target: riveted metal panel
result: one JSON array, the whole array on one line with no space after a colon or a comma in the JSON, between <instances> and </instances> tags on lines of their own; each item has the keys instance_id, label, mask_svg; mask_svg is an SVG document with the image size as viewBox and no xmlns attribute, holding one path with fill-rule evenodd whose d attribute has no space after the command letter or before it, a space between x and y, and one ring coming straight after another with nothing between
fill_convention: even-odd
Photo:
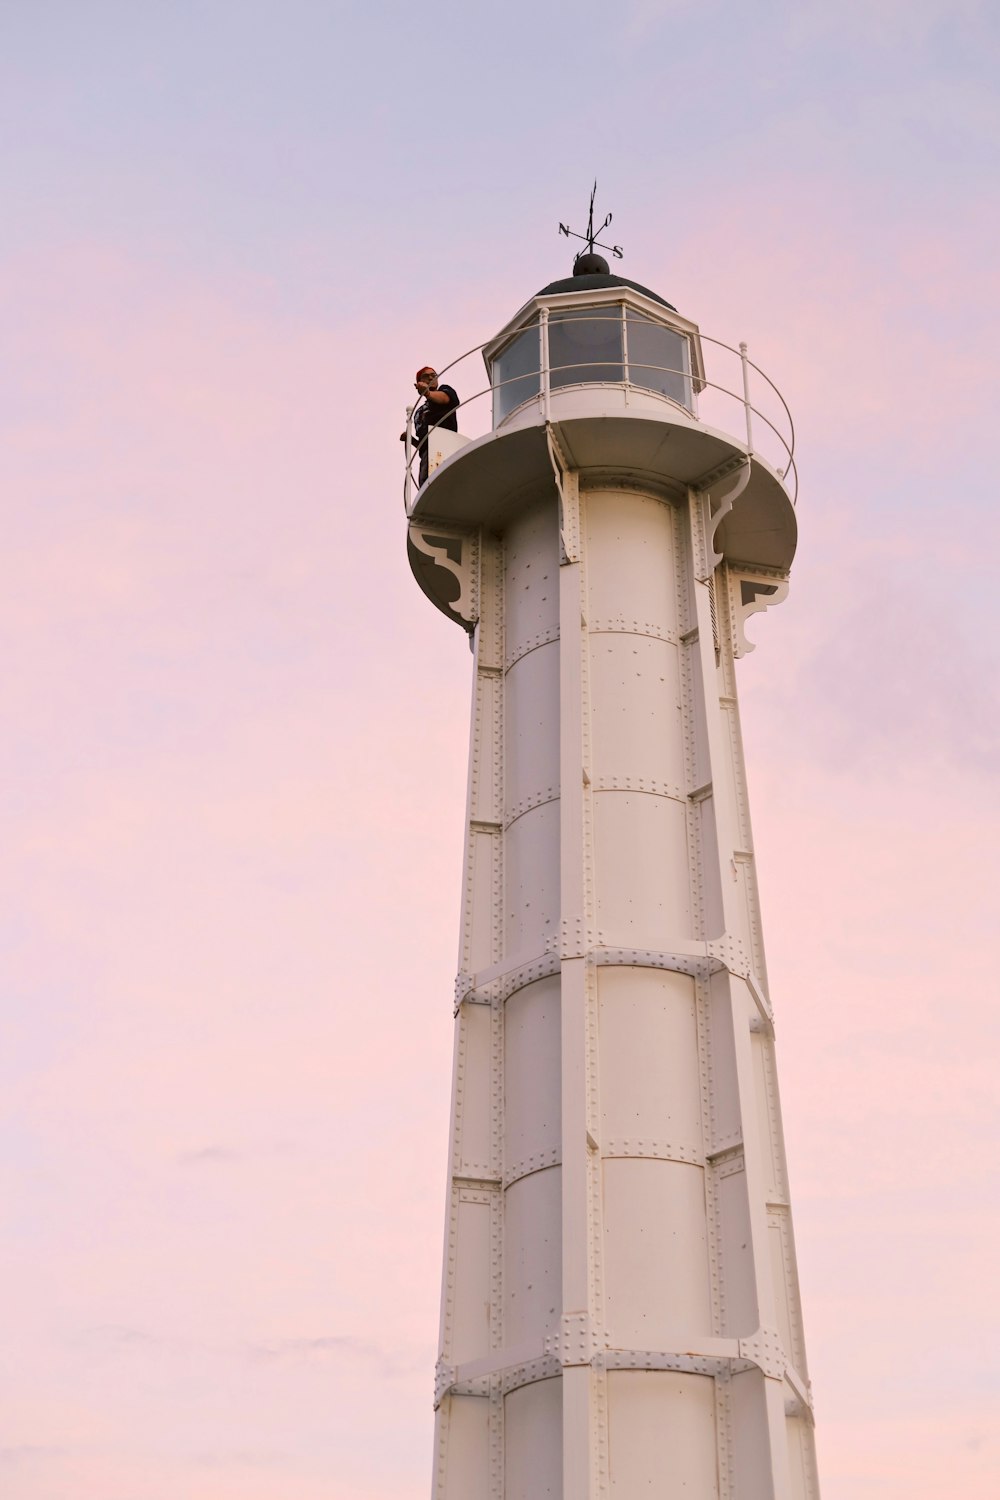
<instances>
[{"instance_id":1,"label":"riveted metal panel","mask_svg":"<svg viewBox=\"0 0 1000 1500\"><path fill-rule=\"evenodd\" d=\"M709 985L708 1009L709 1013L709 1038L713 1083L712 1093L713 1113L712 1151L720 1151L743 1142L743 1122L737 1076L732 1006L729 975L723 972L712 976Z\"/></svg>"},{"instance_id":2,"label":"riveted metal panel","mask_svg":"<svg viewBox=\"0 0 1000 1500\"><path fill-rule=\"evenodd\" d=\"M669 641L631 633L605 631L591 634L590 677L593 705L591 779L602 784L605 779L638 787L643 784L683 798L686 784L678 646Z\"/></svg>"},{"instance_id":3,"label":"riveted metal panel","mask_svg":"<svg viewBox=\"0 0 1000 1500\"><path fill-rule=\"evenodd\" d=\"M693 936L688 862L686 813L684 805L669 798L637 792L602 790L593 793L593 817L596 873L597 924L609 945L669 948L671 939ZM622 879L622 871L629 871L629 879Z\"/></svg>"},{"instance_id":4,"label":"riveted metal panel","mask_svg":"<svg viewBox=\"0 0 1000 1500\"><path fill-rule=\"evenodd\" d=\"M647 1496L665 1500L715 1500L718 1495L715 1416L715 1382L711 1377L664 1371L611 1371L607 1376L609 1471L609 1494L617 1500L635 1500Z\"/></svg>"},{"instance_id":5,"label":"riveted metal panel","mask_svg":"<svg viewBox=\"0 0 1000 1500\"><path fill-rule=\"evenodd\" d=\"M558 581L559 559L558 517L554 503L544 501L524 510L510 523L505 533L505 632L507 653L516 652L519 645L558 627Z\"/></svg>"},{"instance_id":6,"label":"riveted metal panel","mask_svg":"<svg viewBox=\"0 0 1000 1500\"><path fill-rule=\"evenodd\" d=\"M491 1281L491 1194L488 1190L456 1189L455 1217L456 1223L453 1285L445 1348L451 1363L457 1364L485 1356L491 1347L492 1314Z\"/></svg>"},{"instance_id":7,"label":"riveted metal panel","mask_svg":"<svg viewBox=\"0 0 1000 1500\"><path fill-rule=\"evenodd\" d=\"M620 490L588 489L586 499L587 585L586 609L593 628L600 628L596 622L621 618L646 631L676 638L677 622L673 512L671 505L652 496Z\"/></svg>"},{"instance_id":8,"label":"riveted metal panel","mask_svg":"<svg viewBox=\"0 0 1000 1500\"><path fill-rule=\"evenodd\" d=\"M595 1458L592 1427L594 1412L592 1396L593 1381L590 1369L584 1365L574 1367L564 1366L562 1376L563 1456L563 1477L564 1495L593 1495Z\"/></svg>"},{"instance_id":9,"label":"riveted metal panel","mask_svg":"<svg viewBox=\"0 0 1000 1500\"><path fill-rule=\"evenodd\" d=\"M643 1144L667 1143L686 1154L678 1159L698 1160L703 1156L702 1107L694 978L687 975L645 968L603 967L597 970L601 1083L602 1145L607 1154L611 1142L627 1143L627 1154L644 1155Z\"/></svg>"},{"instance_id":10,"label":"riveted metal panel","mask_svg":"<svg viewBox=\"0 0 1000 1500\"><path fill-rule=\"evenodd\" d=\"M504 1176L507 1181L557 1161L560 1143L561 1076L560 1027L560 983L557 975L539 980L513 993L505 1004Z\"/></svg>"},{"instance_id":11,"label":"riveted metal panel","mask_svg":"<svg viewBox=\"0 0 1000 1500\"><path fill-rule=\"evenodd\" d=\"M497 795L500 773L498 736L496 729L501 721L503 680L499 669L484 669L480 667L476 673L473 727L473 753L470 771L470 799L469 815L471 819L484 822L499 821L500 813Z\"/></svg>"},{"instance_id":12,"label":"riveted metal panel","mask_svg":"<svg viewBox=\"0 0 1000 1500\"><path fill-rule=\"evenodd\" d=\"M725 906L722 888L723 878L732 878L732 869L723 873L720 868L720 853L718 841L716 809L714 795L710 793L694 801L693 808L694 835L696 843L695 875L700 887L701 936L711 941L726 932Z\"/></svg>"},{"instance_id":13,"label":"riveted metal panel","mask_svg":"<svg viewBox=\"0 0 1000 1500\"><path fill-rule=\"evenodd\" d=\"M739 923L736 934L741 936L751 955L755 973L766 994L767 981L760 916L755 862L752 853L738 848L734 853L733 875L739 891L740 899L736 905Z\"/></svg>"},{"instance_id":14,"label":"riveted metal panel","mask_svg":"<svg viewBox=\"0 0 1000 1500\"><path fill-rule=\"evenodd\" d=\"M522 809L559 796L559 642L554 640L523 655L507 672L505 683L505 708L506 742L504 768L505 802L505 822L510 822Z\"/></svg>"},{"instance_id":15,"label":"riveted metal panel","mask_svg":"<svg viewBox=\"0 0 1000 1500\"><path fill-rule=\"evenodd\" d=\"M504 655L503 604L504 561L502 540L498 536L480 529L480 620L476 638L477 669L496 670L502 668Z\"/></svg>"},{"instance_id":16,"label":"riveted metal panel","mask_svg":"<svg viewBox=\"0 0 1000 1500\"><path fill-rule=\"evenodd\" d=\"M787 1198L787 1187L783 1148L780 1129L773 1038L768 1034L754 1032L751 1039L756 1097L756 1121L760 1136L761 1154L765 1175L765 1192L768 1203L784 1203ZM734 979L734 985L742 983Z\"/></svg>"},{"instance_id":17,"label":"riveted metal panel","mask_svg":"<svg viewBox=\"0 0 1000 1500\"><path fill-rule=\"evenodd\" d=\"M732 1428L732 1500L779 1500L773 1484L771 1454L763 1376L759 1370L749 1369L734 1374L730 1383L730 1404Z\"/></svg>"},{"instance_id":18,"label":"riveted metal panel","mask_svg":"<svg viewBox=\"0 0 1000 1500\"><path fill-rule=\"evenodd\" d=\"M507 1346L521 1345L535 1339L540 1346L545 1335L558 1325L561 1311L561 1168L553 1166L519 1179L506 1190L504 1221L504 1335Z\"/></svg>"},{"instance_id":19,"label":"riveted metal panel","mask_svg":"<svg viewBox=\"0 0 1000 1500\"><path fill-rule=\"evenodd\" d=\"M778 1330L788 1359L802 1377L806 1377L804 1344L797 1282L791 1237L790 1217L787 1208L771 1209L767 1216L768 1236Z\"/></svg>"},{"instance_id":20,"label":"riveted metal panel","mask_svg":"<svg viewBox=\"0 0 1000 1500\"><path fill-rule=\"evenodd\" d=\"M698 624L693 624L690 633L683 635L681 642L682 684L684 691L684 704L685 726L688 738L688 772L690 780L690 794L695 795L702 789L712 789L712 770L705 718L705 686L701 660Z\"/></svg>"},{"instance_id":21,"label":"riveted metal panel","mask_svg":"<svg viewBox=\"0 0 1000 1500\"><path fill-rule=\"evenodd\" d=\"M463 1034L462 1103L459 1172L464 1177L481 1179L490 1177L494 1169L492 1158L492 1130L491 1087L493 1066L492 1049L492 1015L489 1007L464 1005L459 1019Z\"/></svg>"},{"instance_id":22,"label":"riveted metal panel","mask_svg":"<svg viewBox=\"0 0 1000 1500\"><path fill-rule=\"evenodd\" d=\"M735 697L727 694L728 683L726 670L730 659L724 652L720 665L721 685L724 696L720 697L720 710L723 721L723 742L729 746L728 770L731 786L732 804L736 812L734 838L738 847L748 850L752 848L748 801L746 791L741 737L738 710Z\"/></svg>"},{"instance_id":23,"label":"riveted metal panel","mask_svg":"<svg viewBox=\"0 0 1000 1500\"><path fill-rule=\"evenodd\" d=\"M692 1164L652 1159L613 1159L604 1161L605 1298L608 1341L615 1347L674 1348L678 1337L710 1334L712 1323L703 1168Z\"/></svg>"},{"instance_id":24,"label":"riveted metal panel","mask_svg":"<svg viewBox=\"0 0 1000 1500\"><path fill-rule=\"evenodd\" d=\"M786 1417L786 1433L788 1452L788 1462L792 1500L817 1500L818 1490L814 1445L811 1422L805 1414Z\"/></svg>"},{"instance_id":25,"label":"riveted metal panel","mask_svg":"<svg viewBox=\"0 0 1000 1500\"><path fill-rule=\"evenodd\" d=\"M490 1500L503 1500L505 1487L504 1476L505 1466L504 1397L502 1380L494 1375L489 1382L489 1400L490 1404L489 1425L490 1453Z\"/></svg>"},{"instance_id":26,"label":"riveted metal panel","mask_svg":"<svg viewBox=\"0 0 1000 1500\"><path fill-rule=\"evenodd\" d=\"M702 1133L706 1151L715 1138L714 1078L710 1040L710 976L703 968L695 978L695 990ZM705 1178L710 1290L713 1334L720 1334L725 1321L724 1290L720 1266L721 1212L714 1173L707 1167Z\"/></svg>"},{"instance_id":27,"label":"riveted metal panel","mask_svg":"<svg viewBox=\"0 0 1000 1500\"><path fill-rule=\"evenodd\" d=\"M502 866L502 849L499 830L472 826L469 833L466 866L465 912L463 926L462 959L465 972L471 973L490 964L494 957L496 929L495 904Z\"/></svg>"},{"instance_id":28,"label":"riveted metal panel","mask_svg":"<svg viewBox=\"0 0 1000 1500\"><path fill-rule=\"evenodd\" d=\"M726 1336L741 1337L753 1333L761 1323L756 1291L756 1272L752 1242L746 1179L741 1150L711 1166L719 1209L719 1262L724 1294L721 1332Z\"/></svg>"},{"instance_id":29,"label":"riveted metal panel","mask_svg":"<svg viewBox=\"0 0 1000 1500\"><path fill-rule=\"evenodd\" d=\"M505 837L505 948L512 954L539 954L557 942L560 924L559 843L559 804L557 800L529 810L512 824Z\"/></svg>"},{"instance_id":30,"label":"riveted metal panel","mask_svg":"<svg viewBox=\"0 0 1000 1500\"><path fill-rule=\"evenodd\" d=\"M704 592L689 573L683 591L686 597L685 619L690 625L682 636L681 673L685 761L689 793L688 826L693 934L703 938L714 939L725 931L725 904L723 894L712 761L706 720L705 677L703 666L703 646L696 608L696 592Z\"/></svg>"},{"instance_id":31,"label":"riveted metal panel","mask_svg":"<svg viewBox=\"0 0 1000 1500\"><path fill-rule=\"evenodd\" d=\"M507 1395L504 1402L505 1450L505 1484L504 1500L562 1500L562 1380L553 1378L523 1386Z\"/></svg>"},{"instance_id":32,"label":"riveted metal panel","mask_svg":"<svg viewBox=\"0 0 1000 1500\"><path fill-rule=\"evenodd\" d=\"M491 1500L489 1466L489 1402L485 1398L452 1395L445 1398L438 1416L440 1439L434 1500Z\"/></svg>"},{"instance_id":33,"label":"riveted metal panel","mask_svg":"<svg viewBox=\"0 0 1000 1500\"><path fill-rule=\"evenodd\" d=\"M467 816L468 820L463 887L463 911L459 967L468 974L486 966L499 957L499 909L502 875L502 762L503 691L499 660L502 653L502 600L497 577L501 561L501 548L490 540L481 549L483 562L482 617L476 639L476 672L471 729Z\"/></svg>"}]
</instances>

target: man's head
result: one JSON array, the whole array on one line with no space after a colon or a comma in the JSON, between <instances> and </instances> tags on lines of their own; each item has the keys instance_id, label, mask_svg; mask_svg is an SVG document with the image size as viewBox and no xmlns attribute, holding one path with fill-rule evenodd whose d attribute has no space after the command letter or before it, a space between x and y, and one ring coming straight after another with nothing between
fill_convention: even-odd
<instances>
[{"instance_id":1,"label":"man's head","mask_svg":"<svg viewBox=\"0 0 1000 1500\"><path fill-rule=\"evenodd\" d=\"M433 367L428 366L424 366L417 372L415 382L417 390L422 394L429 390L435 390L437 387L437 375Z\"/></svg>"}]
</instances>

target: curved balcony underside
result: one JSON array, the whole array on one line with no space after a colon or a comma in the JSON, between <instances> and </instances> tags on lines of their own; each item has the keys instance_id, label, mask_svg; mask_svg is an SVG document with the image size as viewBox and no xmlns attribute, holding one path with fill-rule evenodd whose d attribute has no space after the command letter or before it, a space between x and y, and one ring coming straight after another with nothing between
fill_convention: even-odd
<instances>
[{"instance_id":1,"label":"curved balcony underside","mask_svg":"<svg viewBox=\"0 0 1000 1500\"><path fill-rule=\"evenodd\" d=\"M748 461L747 449L736 438L698 423L680 410L664 405L654 414L647 410L624 411L609 404L606 411L568 417L549 426L570 468L579 471L584 484L625 482L680 501L691 488L723 499ZM493 431L468 443L441 464L418 493L411 514L411 526L439 522L451 528L484 528L500 533L521 508L542 493L555 493L555 478L545 422ZM746 483L716 531L715 545L730 564L787 574L795 552L797 527L794 508L780 476L762 459L754 455ZM414 575L424 592L449 614L457 593L457 579L432 561L410 541L409 554Z\"/></svg>"}]
</instances>

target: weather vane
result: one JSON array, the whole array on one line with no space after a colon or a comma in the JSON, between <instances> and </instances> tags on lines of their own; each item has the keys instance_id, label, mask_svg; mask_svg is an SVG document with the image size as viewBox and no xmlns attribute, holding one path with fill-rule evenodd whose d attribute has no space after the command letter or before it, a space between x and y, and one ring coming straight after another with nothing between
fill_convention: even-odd
<instances>
[{"instance_id":1,"label":"weather vane","mask_svg":"<svg viewBox=\"0 0 1000 1500\"><path fill-rule=\"evenodd\" d=\"M596 235L600 233L612 223L612 214L608 213L604 221L595 232L593 222L594 206L597 184L596 179L590 198L588 229L586 235L582 235L570 230L567 224L559 222L559 232L568 237L572 236L586 241L589 254L594 254L595 243L600 248L610 250L614 257L621 259L623 255L622 247L615 245L605 245L596 239Z\"/></svg>"}]
</instances>

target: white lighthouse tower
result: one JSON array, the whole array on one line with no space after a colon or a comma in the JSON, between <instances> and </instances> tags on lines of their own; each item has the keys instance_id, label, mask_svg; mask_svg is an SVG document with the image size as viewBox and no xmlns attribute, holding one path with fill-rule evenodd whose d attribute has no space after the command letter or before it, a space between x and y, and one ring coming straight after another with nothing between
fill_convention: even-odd
<instances>
[{"instance_id":1,"label":"white lighthouse tower","mask_svg":"<svg viewBox=\"0 0 1000 1500\"><path fill-rule=\"evenodd\" d=\"M591 245L571 276L536 294L485 347L493 428L478 438L433 431L427 483L408 489L409 559L422 590L472 635L475 659L439 1364L433 1500L815 1500L818 1494L806 1367L735 679L747 615L784 597L796 536L790 432L764 421L763 376L735 349L731 431L700 419L698 406L719 392L699 329L653 292L612 274Z\"/></svg>"}]
</instances>

